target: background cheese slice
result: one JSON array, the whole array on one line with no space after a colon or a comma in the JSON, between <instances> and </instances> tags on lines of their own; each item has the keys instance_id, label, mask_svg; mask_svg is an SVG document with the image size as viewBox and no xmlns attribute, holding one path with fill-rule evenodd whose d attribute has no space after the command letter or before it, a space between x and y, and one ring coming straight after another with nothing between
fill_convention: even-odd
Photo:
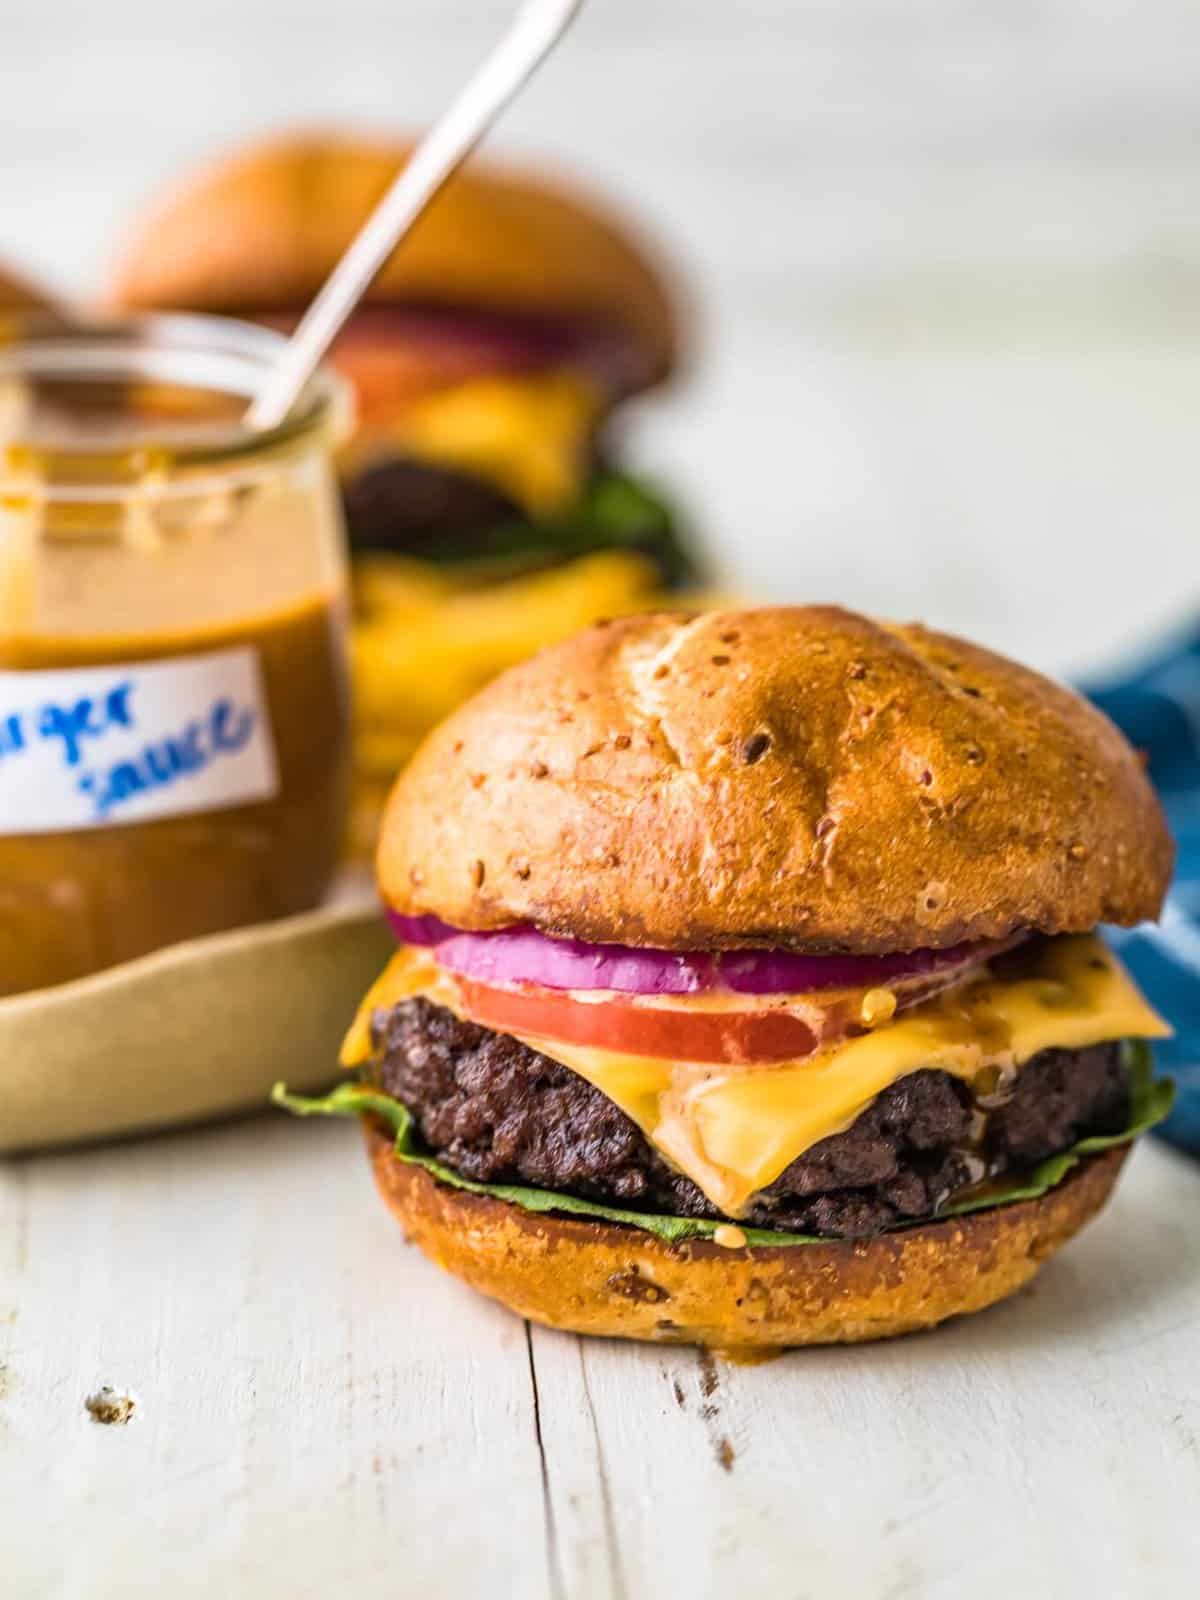
<instances>
[{"instance_id":1,"label":"background cheese slice","mask_svg":"<svg viewBox=\"0 0 1200 1600\"><path fill-rule=\"evenodd\" d=\"M420 460L474 474L495 484L532 515L548 515L565 508L580 492L590 463L591 441L602 409L600 395L585 379L566 370L521 375L511 374L475 379L421 397L393 418L383 433L393 447Z\"/></svg>"}]
</instances>

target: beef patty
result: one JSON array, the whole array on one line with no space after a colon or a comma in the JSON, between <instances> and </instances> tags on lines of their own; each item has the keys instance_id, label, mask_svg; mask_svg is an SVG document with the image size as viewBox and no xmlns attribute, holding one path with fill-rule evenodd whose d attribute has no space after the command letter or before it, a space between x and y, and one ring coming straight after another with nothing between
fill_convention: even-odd
<instances>
[{"instance_id":1,"label":"beef patty","mask_svg":"<svg viewBox=\"0 0 1200 1600\"><path fill-rule=\"evenodd\" d=\"M1007 1098L977 1103L964 1083L941 1070L914 1071L880 1094L846 1131L817 1142L760 1194L744 1222L754 1226L840 1237L857 1237L934 1214L956 1190L1066 1149L1086 1134L1118 1132L1129 1118L1129 1092L1118 1043L1076 1050L1048 1049L1023 1066ZM716 1220L722 1216L690 1179L670 1168L631 1119L587 1080L516 1040L465 1021L420 997L375 1015L373 1081L411 1110L428 1151L466 1178L483 1183L521 1183L639 1210Z\"/></svg>"}]
</instances>

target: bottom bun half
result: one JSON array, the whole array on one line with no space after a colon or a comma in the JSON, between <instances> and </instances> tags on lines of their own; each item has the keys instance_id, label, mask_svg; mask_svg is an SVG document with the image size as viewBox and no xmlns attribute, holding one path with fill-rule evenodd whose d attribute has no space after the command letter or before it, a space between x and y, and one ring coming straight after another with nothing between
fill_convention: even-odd
<instances>
[{"instance_id":1,"label":"bottom bun half","mask_svg":"<svg viewBox=\"0 0 1200 1600\"><path fill-rule=\"evenodd\" d=\"M1046 1195L863 1240L773 1247L724 1248L704 1238L673 1245L632 1227L527 1212L513 1204L448 1186L394 1155L391 1137L366 1120L366 1141L378 1188L410 1239L436 1264L525 1318L559 1329L594 1335L702 1345L735 1353L886 1338L932 1327L949 1318L980 1310L1014 1293L1105 1204L1129 1150L1122 1146L1088 1158Z\"/></svg>"}]
</instances>

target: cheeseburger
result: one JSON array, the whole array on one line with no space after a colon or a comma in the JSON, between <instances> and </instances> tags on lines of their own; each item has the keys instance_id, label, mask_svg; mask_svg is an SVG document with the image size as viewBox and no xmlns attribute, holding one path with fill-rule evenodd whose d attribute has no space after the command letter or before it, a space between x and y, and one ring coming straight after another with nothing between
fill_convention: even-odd
<instances>
[{"instance_id":1,"label":"cheeseburger","mask_svg":"<svg viewBox=\"0 0 1200 1600\"><path fill-rule=\"evenodd\" d=\"M471 163L446 185L381 272L336 343L331 358L357 391L359 428L343 459L344 498L352 547L447 562L551 562L613 546L643 549L672 584L690 571L667 513L651 494L610 466L604 428L619 402L666 379L676 364L679 331L667 284L641 241L593 199L538 178ZM331 135L281 137L232 155L177 188L130 240L112 288L116 303L131 309L185 308L247 317L289 331L412 152L412 143L381 144Z\"/></svg>"},{"instance_id":2,"label":"cheeseburger","mask_svg":"<svg viewBox=\"0 0 1200 1600\"><path fill-rule=\"evenodd\" d=\"M1172 842L1137 756L1106 718L1073 693L991 652L920 626L880 623L833 608L782 608L688 616L655 613L596 627L506 673L430 735L391 795L378 854L379 884L401 944L349 1032L343 1060L359 1077L318 1103L276 1094L299 1110L362 1115L378 1187L408 1233L435 1261L526 1317L581 1332L747 1349L888 1337L979 1309L1015 1291L1106 1202L1134 1137L1166 1112L1170 1087L1154 1081L1147 1042L1168 1033L1095 930L1156 916L1172 869Z\"/></svg>"}]
</instances>

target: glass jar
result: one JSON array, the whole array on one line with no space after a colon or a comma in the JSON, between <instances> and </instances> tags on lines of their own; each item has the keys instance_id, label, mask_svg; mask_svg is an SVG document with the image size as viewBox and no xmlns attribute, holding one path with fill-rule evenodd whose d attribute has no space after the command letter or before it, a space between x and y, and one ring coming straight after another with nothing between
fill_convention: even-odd
<instances>
[{"instance_id":1,"label":"glass jar","mask_svg":"<svg viewBox=\"0 0 1200 1600\"><path fill-rule=\"evenodd\" d=\"M317 376L284 425L253 434L239 420L283 342L277 334L218 317L152 316L86 324L30 319L0 349L0 996L72 980L175 942L304 910L322 899L335 868L346 812L349 759L346 569L343 528L331 452L350 420L346 390L327 372Z\"/></svg>"}]
</instances>

